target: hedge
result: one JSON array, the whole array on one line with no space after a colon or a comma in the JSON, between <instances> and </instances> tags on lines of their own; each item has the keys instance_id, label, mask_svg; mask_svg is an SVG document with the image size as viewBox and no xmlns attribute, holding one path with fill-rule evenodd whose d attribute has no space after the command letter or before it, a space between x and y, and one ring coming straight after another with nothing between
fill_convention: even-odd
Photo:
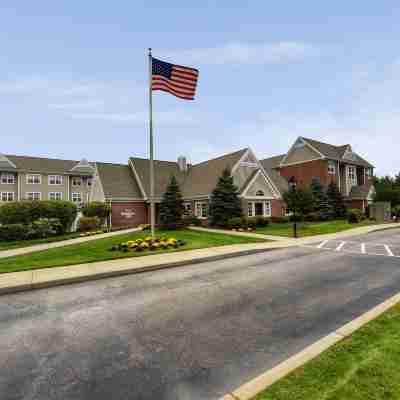
<instances>
[{"instance_id":1,"label":"hedge","mask_svg":"<svg viewBox=\"0 0 400 400\"><path fill-rule=\"evenodd\" d=\"M69 201L53 200L46 200L44 201L22 201L6 203L0 206L0 224L5 225L11 225L18 224L29 225L42 218L52 219L57 218L61 224L60 233L64 233L69 230L77 214L77 208L75 204Z\"/></svg>"},{"instance_id":2,"label":"hedge","mask_svg":"<svg viewBox=\"0 0 400 400\"><path fill-rule=\"evenodd\" d=\"M103 202L90 202L82 208L82 214L86 217L98 217L103 223L105 220L109 215L111 211L110 205Z\"/></svg>"},{"instance_id":3,"label":"hedge","mask_svg":"<svg viewBox=\"0 0 400 400\"><path fill-rule=\"evenodd\" d=\"M84 216L79 219L78 227L79 231L83 232L90 231L94 231L99 229L101 225L101 221L99 217L95 216L91 217L86 217Z\"/></svg>"}]
</instances>

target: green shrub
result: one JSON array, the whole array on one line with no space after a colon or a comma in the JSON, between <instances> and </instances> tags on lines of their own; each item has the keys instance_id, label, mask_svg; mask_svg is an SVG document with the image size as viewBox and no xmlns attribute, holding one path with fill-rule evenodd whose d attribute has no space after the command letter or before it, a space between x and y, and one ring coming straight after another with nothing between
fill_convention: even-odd
<instances>
[{"instance_id":1,"label":"green shrub","mask_svg":"<svg viewBox=\"0 0 400 400\"><path fill-rule=\"evenodd\" d=\"M289 222L302 222L304 220L304 216L302 215L292 215L290 216L289 217Z\"/></svg>"},{"instance_id":2,"label":"green shrub","mask_svg":"<svg viewBox=\"0 0 400 400\"><path fill-rule=\"evenodd\" d=\"M82 217L79 219L78 226L79 231L83 232L88 231L93 231L99 229L101 223L100 219L96 216L92 217Z\"/></svg>"},{"instance_id":3,"label":"green shrub","mask_svg":"<svg viewBox=\"0 0 400 400\"><path fill-rule=\"evenodd\" d=\"M63 229L62 225L59 219L55 218L50 219L46 218L40 218L32 223L29 227L30 228L29 233L29 239L44 238L56 235L61 233Z\"/></svg>"},{"instance_id":4,"label":"green shrub","mask_svg":"<svg viewBox=\"0 0 400 400\"><path fill-rule=\"evenodd\" d=\"M238 229L242 227L242 218L240 217L235 217L230 219L229 219L227 223L227 228L230 229Z\"/></svg>"},{"instance_id":5,"label":"green shrub","mask_svg":"<svg viewBox=\"0 0 400 400\"><path fill-rule=\"evenodd\" d=\"M24 240L29 238L30 230L30 226L21 224L10 224L6 225L1 225L0 228L0 241L11 241Z\"/></svg>"},{"instance_id":6,"label":"green shrub","mask_svg":"<svg viewBox=\"0 0 400 400\"><path fill-rule=\"evenodd\" d=\"M331 219L332 219L333 215L332 213L324 211L314 211L305 215L304 220L308 222L316 222L327 221Z\"/></svg>"},{"instance_id":7,"label":"green shrub","mask_svg":"<svg viewBox=\"0 0 400 400\"><path fill-rule=\"evenodd\" d=\"M82 214L86 217L93 217L97 216L103 223L109 215L111 211L109 204L102 202L91 202L87 204L82 208Z\"/></svg>"},{"instance_id":8,"label":"green shrub","mask_svg":"<svg viewBox=\"0 0 400 400\"><path fill-rule=\"evenodd\" d=\"M400 205L398 205L392 208L392 215L398 217L400 217Z\"/></svg>"},{"instance_id":9,"label":"green shrub","mask_svg":"<svg viewBox=\"0 0 400 400\"><path fill-rule=\"evenodd\" d=\"M269 218L265 217L258 216L257 218L256 216L256 226L259 227L264 227L268 226L269 222L270 222Z\"/></svg>"},{"instance_id":10,"label":"green shrub","mask_svg":"<svg viewBox=\"0 0 400 400\"><path fill-rule=\"evenodd\" d=\"M61 224L62 228L62 233L66 232L70 227L76 217L77 212L77 208L74 203L67 201L53 201L50 200L46 201L23 201L6 203L0 206L0 224L6 225L17 224L29 225L42 218L52 219L57 218Z\"/></svg>"},{"instance_id":11,"label":"green shrub","mask_svg":"<svg viewBox=\"0 0 400 400\"><path fill-rule=\"evenodd\" d=\"M249 217L251 218L247 218L247 227L253 229L255 229L257 226L257 218L255 217Z\"/></svg>"},{"instance_id":12,"label":"green shrub","mask_svg":"<svg viewBox=\"0 0 400 400\"><path fill-rule=\"evenodd\" d=\"M288 223L289 221L289 217L281 216L274 216L270 217L271 222L274 223Z\"/></svg>"},{"instance_id":13,"label":"green shrub","mask_svg":"<svg viewBox=\"0 0 400 400\"><path fill-rule=\"evenodd\" d=\"M201 226L202 224L201 220L198 217L194 216L184 216L183 219L183 224L186 226L192 225L195 226Z\"/></svg>"},{"instance_id":14,"label":"green shrub","mask_svg":"<svg viewBox=\"0 0 400 400\"><path fill-rule=\"evenodd\" d=\"M362 219L362 212L358 209L349 209L347 212L347 219L349 223L359 223Z\"/></svg>"}]
</instances>

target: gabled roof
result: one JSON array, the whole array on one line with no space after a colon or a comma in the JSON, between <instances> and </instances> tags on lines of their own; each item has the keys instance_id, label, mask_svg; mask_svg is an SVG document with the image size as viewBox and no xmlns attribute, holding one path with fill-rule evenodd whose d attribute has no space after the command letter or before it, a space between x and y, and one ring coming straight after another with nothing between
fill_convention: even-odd
<instances>
[{"instance_id":1,"label":"gabled roof","mask_svg":"<svg viewBox=\"0 0 400 400\"><path fill-rule=\"evenodd\" d=\"M325 143L312 139L300 137L319 152L325 157L329 159L337 160L342 161L347 161L350 163L367 167L372 167L374 166L357 154L353 152L354 157L350 160L343 158L346 151L350 146L346 145L337 146Z\"/></svg>"},{"instance_id":2,"label":"gabled roof","mask_svg":"<svg viewBox=\"0 0 400 400\"><path fill-rule=\"evenodd\" d=\"M71 172L75 173L84 174L93 174L94 172L94 168L86 159L82 159L81 161L74 166L71 170Z\"/></svg>"},{"instance_id":3,"label":"gabled roof","mask_svg":"<svg viewBox=\"0 0 400 400\"><path fill-rule=\"evenodd\" d=\"M371 190L374 186L370 183L367 184L358 186L353 186L351 189L348 197L351 199L360 199L367 200Z\"/></svg>"},{"instance_id":4,"label":"gabled roof","mask_svg":"<svg viewBox=\"0 0 400 400\"><path fill-rule=\"evenodd\" d=\"M286 155L287 154L283 154L279 155L260 160L260 162L265 169L271 169L278 168L281 162Z\"/></svg>"},{"instance_id":5,"label":"gabled roof","mask_svg":"<svg viewBox=\"0 0 400 400\"><path fill-rule=\"evenodd\" d=\"M80 163L78 161L70 160L52 159L48 158L36 157L25 156L11 155L5 155L5 157L15 165L17 170L32 172L45 173L76 174L89 175L92 173L88 171L79 171L79 170L71 172L74 167Z\"/></svg>"},{"instance_id":6,"label":"gabled roof","mask_svg":"<svg viewBox=\"0 0 400 400\"><path fill-rule=\"evenodd\" d=\"M247 148L216 158L191 166L182 187L183 196L187 198L206 195L210 195L215 187L219 178L222 174L223 170L226 168L232 169L235 165L243 156L247 152Z\"/></svg>"},{"instance_id":7,"label":"gabled roof","mask_svg":"<svg viewBox=\"0 0 400 400\"><path fill-rule=\"evenodd\" d=\"M105 197L107 198L120 199L142 199L143 197L131 169L128 165L122 164L102 163L96 163L97 169L102 185Z\"/></svg>"},{"instance_id":8,"label":"gabled roof","mask_svg":"<svg viewBox=\"0 0 400 400\"><path fill-rule=\"evenodd\" d=\"M282 194L289 190L289 185L287 179L280 175L280 174L277 170L263 167L265 171L279 191Z\"/></svg>"},{"instance_id":9,"label":"gabled roof","mask_svg":"<svg viewBox=\"0 0 400 400\"><path fill-rule=\"evenodd\" d=\"M181 172L177 163L177 162L154 160L155 194L155 198L161 198L165 191L172 175L176 177L181 188L185 177L185 174ZM150 175L149 160L141 158L131 157L130 160L139 178L147 197L150 195Z\"/></svg>"},{"instance_id":10,"label":"gabled roof","mask_svg":"<svg viewBox=\"0 0 400 400\"><path fill-rule=\"evenodd\" d=\"M194 165L189 165L186 172L181 171L177 162L156 160L154 162L155 188L155 198L161 198L165 192L168 184L172 175L175 176L181 188L183 197L187 198L210 195L215 187L219 177L221 176L224 169L228 168L232 169L245 153L248 149L244 149L213 159ZM149 159L131 157L130 160L139 178L147 198L150 193L150 178Z\"/></svg>"}]
</instances>

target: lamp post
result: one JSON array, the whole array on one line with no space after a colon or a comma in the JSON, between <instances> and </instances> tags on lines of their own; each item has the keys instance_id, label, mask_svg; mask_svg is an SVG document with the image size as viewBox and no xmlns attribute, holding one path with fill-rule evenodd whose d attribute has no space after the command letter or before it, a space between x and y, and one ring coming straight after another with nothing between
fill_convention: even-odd
<instances>
[{"instance_id":1,"label":"lamp post","mask_svg":"<svg viewBox=\"0 0 400 400\"><path fill-rule=\"evenodd\" d=\"M291 189L293 193L292 209L293 213L293 218L294 222L293 227L293 237L295 238L299 237L297 235L297 224L296 211L297 205L296 186L296 180L294 176L292 176L289 180L289 184Z\"/></svg>"}]
</instances>

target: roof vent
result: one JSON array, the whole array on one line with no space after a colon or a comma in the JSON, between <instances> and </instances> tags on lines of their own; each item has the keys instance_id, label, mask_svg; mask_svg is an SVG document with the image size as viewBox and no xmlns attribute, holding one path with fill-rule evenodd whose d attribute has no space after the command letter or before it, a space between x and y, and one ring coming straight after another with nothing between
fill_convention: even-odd
<instances>
[{"instance_id":1,"label":"roof vent","mask_svg":"<svg viewBox=\"0 0 400 400\"><path fill-rule=\"evenodd\" d=\"M182 172L186 172L188 168L187 160L185 156L179 156L177 161L179 169Z\"/></svg>"}]
</instances>

